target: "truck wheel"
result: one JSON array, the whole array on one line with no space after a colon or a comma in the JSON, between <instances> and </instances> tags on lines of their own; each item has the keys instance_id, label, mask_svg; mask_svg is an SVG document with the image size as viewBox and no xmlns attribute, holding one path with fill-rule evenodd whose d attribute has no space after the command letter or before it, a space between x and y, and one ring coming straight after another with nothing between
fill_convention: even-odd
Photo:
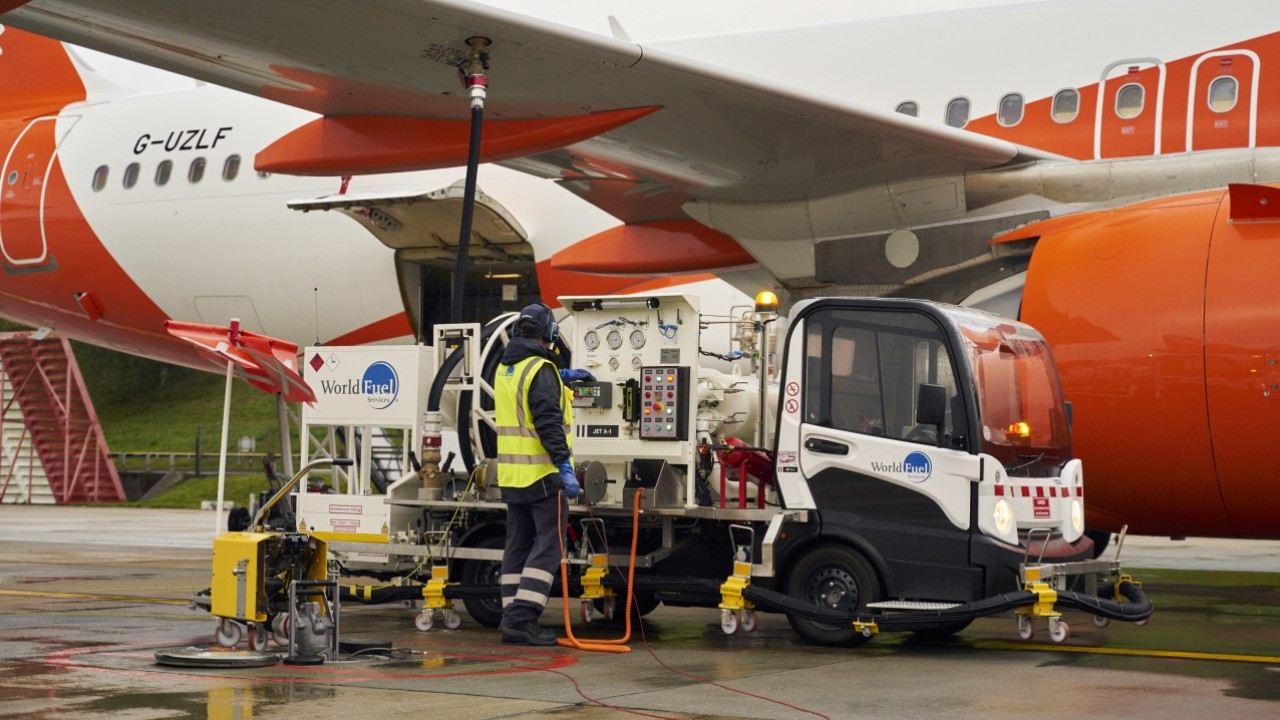
<instances>
[{"instance_id":1,"label":"truck wheel","mask_svg":"<svg viewBox=\"0 0 1280 720\"><path fill-rule=\"evenodd\" d=\"M788 594L793 598L825 609L853 613L879 598L879 587L875 572L860 554L843 546L829 545L810 551L794 565L788 581ZM788 620L794 630L805 640L814 644L828 646L854 646L865 642L870 638L854 631L850 623L825 623L804 618L794 614L788 614Z\"/></svg>"},{"instance_id":2,"label":"truck wheel","mask_svg":"<svg viewBox=\"0 0 1280 720\"><path fill-rule=\"evenodd\" d=\"M656 598L652 593L636 592L632 602L632 624L636 623L639 619L647 615L661 605L661 601ZM621 591L615 598L614 612L612 616L604 618L607 622L621 626L626 620L624 613L626 605L626 596ZM603 611L603 605L597 600L595 609Z\"/></svg>"},{"instance_id":3,"label":"truck wheel","mask_svg":"<svg viewBox=\"0 0 1280 720\"><path fill-rule=\"evenodd\" d=\"M466 588L481 585L499 585L501 576L501 561L469 560L464 563L460 575L461 582ZM487 627L494 628L500 624L502 617L502 605L500 596L491 598L466 598L463 602L467 611L475 621ZM500 535L489 535L472 547L483 549L502 549L506 539Z\"/></svg>"}]
</instances>

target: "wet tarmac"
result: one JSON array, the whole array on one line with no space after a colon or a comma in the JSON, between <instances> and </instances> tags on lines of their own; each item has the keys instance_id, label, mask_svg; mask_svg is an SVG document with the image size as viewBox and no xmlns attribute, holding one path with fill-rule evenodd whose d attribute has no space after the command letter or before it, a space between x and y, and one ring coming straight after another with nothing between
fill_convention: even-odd
<instances>
[{"instance_id":1,"label":"wet tarmac","mask_svg":"<svg viewBox=\"0 0 1280 720\"><path fill-rule=\"evenodd\" d=\"M155 664L155 652L210 647L213 622L207 613L188 608L190 595L208 586L213 519L211 513L97 508L35 508L0 506L0 718L186 718L231 719L440 717L452 720L511 718L981 718L1271 718L1280 717L1280 543L1129 538L1123 556L1158 608L1146 628L1120 623L1097 629L1084 614L1068 612L1072 633L1066 645L1018 640L1012 617L979 620L951 640L932 643L907 634L881 636L858 649L817 648L799 642L782 616L764 615L755 633L724 636L715 610L659 608L634 630L629 655L502 645L496 632L465 618L460 630L415 631L411 608L343 605L342 641L391 644L392 651L314 666L275 665L258 668L181 668ZM573 626L579 636L616 637L621 629L597 623ZM544 622L560 618L560 604L553 603Z\"/></svg>"}]
</instances>

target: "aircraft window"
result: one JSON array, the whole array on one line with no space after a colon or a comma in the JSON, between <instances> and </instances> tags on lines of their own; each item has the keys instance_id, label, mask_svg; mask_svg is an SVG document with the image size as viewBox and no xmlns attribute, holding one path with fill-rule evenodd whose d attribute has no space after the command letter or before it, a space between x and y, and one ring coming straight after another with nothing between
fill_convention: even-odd
<instances>
[{"instance_id":1,"label":"aircraft window","mask_svg":"<svg viewBox=\"0 0 1280 720\"><path fill-rule=\"evenodd\" d=\"M157 186L162 186L166 185L170 178L173 164L171 160L166 159L160 162L157 167L155 177L155 182Z\"/></svg>"},{"instance_id":2,"label":"aircraft window","mask_svg":"<svg viewBox=\"0 0 1280 720\"><path fill-rule=\"evenodd\" d=\"M95 171L92 183L92 188L95 192L100 191L104 188L108 179L109 171L109 167L106 165L100 165Z\"/></svg>"},{"instance_id":3,"label":"aircraft window","mask_svg":"<svg viewBox=\"0 0 1280 720\"><path fill-rule=\"evenodd\" d=\"M970 101L966 98L961 97L952 99L947 105L945 121L947 125L958 128L962 128L968 123L970 110Z\"/></svg>"},{"instance_id":4,"label":"aircraft window","mask_svg":"<svg viewBox=\"0 0 1280 720\"><path fill-rule=\"evenodd\" d=\"M10 172L7 177L7 182L9 185L13 185L17 182L18 178L18 173L16 170Z\"/></svg>"},{"instance_id":5,"label":"aircraft window","mask_svg":"<svg viewBox=\"0 0 1280 720\"><path fill-rule=\"evenodd\" d=\"M1053 101L1051 113L1054 120L1060 123L1067 123L1072 121L1077 117L1079 110L1079 92L1074 89L1064 89L1055 94Z\"/></svg>"},{"instance_id":6,"label":"aircraft window","mask_svg":"<svg viewBox=\"0 0 1280 720\"><path fill-rule=\"evenodd\" d=\"M1143 111L1145 95L1145 89L1141 84L1131 83L1120 88L1116 96L1116 115L1122 119L1132 119L1138 117Z\"/></svg>"},{"instance_id":7,"label":"aircraft window","mask_svg":"<svg viewBox=\"0 0 1280 720\"><path fill-rule=\"evenodd\" d=\"M896 109L896 112L913 117L918 117L919 108L918 103L911 101L906 101L899 104Z\"/></svg>"},{"instance_id":8,"label":"aircraft window","mask_svg":"<svg viewBox=\"0 0 1280 720\"><path fill-rule=\"evenodd\" d=\"M123 186L127 189L134 187L138 179L140 168L139 163L130 163L125 169L123 177Z\"/></svg>"},{"instance_id":9,"label":"aircraft window","mask_svg":"<svg viewBox=\"0 0 1280 720\"><path fill-rule=\"evenodd\" d=\"M241 159L239 155L232 155L227 157L222 172L223 181L229 181L233 180L237 177Z\"/></svg>"},{"instance_id":10,"label":"aircraft window","mask_svg":"<svg viewBox=\"0 0 1280 720\"><path fill-rule=\"evenodd\" d=\"M270 177L272 173L265 171L257 171L258 178L262 179L266 179Z\"/></svg>"},{"instance_id":11,"label":"aircraft window","mask_svg":"<svg viewBox=\"0 0 1280 720\"><path fill-rule=\"evenodd\" d=\"M1010 93L1001 98L998 111L997 118L1000 125L1007 127L1015 126L1020 123L1023 117L1024 105L1024 99L1022 95L1017 93Z\"/></svg>"},{"instance_id":12,"label":"aircraft window","mask_svg":"<svg viewBox=\"0 0 1280 720\"><path fill-rule=\"evenodd\" d=\"M1238 83L1234 77L1228 76L1221 76L1212 81L1209 87L1208 96L1209 108L1215 112L1224 113L1233 109L1237 103Z\"/></svg>"},{"instance_id":13,"label":"aircraft window","mask_svg":"<svg viewBox=\"0 0 1280 720\"><path fill-rule=\"evenodd\" d=\"M193 184L200 182L203 177L206 165L206 160L202 157L197 157L191 163L188 174L188 181Z\"/></svg>"}]
</instances>

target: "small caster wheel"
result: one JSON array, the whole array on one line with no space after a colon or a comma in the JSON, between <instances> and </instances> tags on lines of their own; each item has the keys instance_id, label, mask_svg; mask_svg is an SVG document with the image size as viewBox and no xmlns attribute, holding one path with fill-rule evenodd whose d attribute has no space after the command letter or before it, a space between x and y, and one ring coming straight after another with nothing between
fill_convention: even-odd
<instances>
[{"instance_id":1,"label":"small caster wheel","mask_svg":"<svg viewBox=\"0 0 1280 720\"><path fill-rule=\"evenodd\" d=\"M607 621L611 621L614 619L617 602L616 596L611 596L603 599L601 603L601 609L603 618Z\"/></svg>"},{"instance_id":2,"label":"small caster wheel","mask_svg":"<svg viewBox=\"0 0 1280 720\"><path fill-rule=\"evenodd\" d=\"M727 610L722 610L720 625L723 632L727 635L732 635L739 629L739 620L737 616L734 612Z\"/></svg>"},{"instance_id":3,"label":"small caster wheel","mask_svg":"<svg viewBox=\"0 0 1280 720\"><path fill-rule=\"evenodd\" d=\"M1049 634L1052 641L1059 644L1064 643L1070 636L1070 629L1068 623L1056 617L1049 618Z\"/></svg>"},{"instance_id":4,"label":"small caster wheel","mask_svg":"<svg viewBox=\"0 0 1280 720\"><path fill-rule=\"evenodd\" d=\"M758 618L754 610L743 610L741 613L741 627L744 632L754 632L758 627Z\"/></svg>"},{"instance_id":5,"label":"small caster wheel","mask_svg":"<svg viewBox=\"0 0 1280 720\"><path fill-rule=\"evenodd\" d=\"M1036 629L1034 624L1028 616L1023 615L1018 617L1018 635L1023 640L1030 640L1034 638L1036 633Z\"/></svg>"},{"instance_id":6,"label":"small caster wheel","mask_svg":"<svg viewBox=\"0 0 1280 720\"><path fill-rule=\"evenodd\" d=\"M248 632L248 649L255 651L262 651L266 650L269 638L269 633L265 624L250 624Z\"/></svg>"},{"instance_id":7,"label":"small caster wheel","mask_svg":"<svg viewBox=\"0 0 1280 720\"><path fill-rule=\"evenodd\" d=\"M289 638L289 616L286 612L276 616L271 620L270 625L273 638L278 645L284 646L288 644Z\"/></svg>"},{"instance_id":8,"label":"small caster wheel","mask_svg":"<svg viewBox=\"0 0 1280 720\"><path fill-rule=\"evenodd\" d=\"M1146 618L1141 620L1135 621L1134 625L1141 627L1146 626L1150 622L1150 618Z\"/></svg>"},{"instance_id":9,"label":"small caster wheel","mask_svg":"<svg viewBox=\"0 0 1280 720\"><path fill-rule=\"evenodd\" d=\"M1111 621L1109 618L1101 616L1095 615L1091 617L1091 621L1094 626L1100 628L1104 628L1108 627Z\"/></svg>"},{"instance_id":10,"label":"small caster wheel","mask_svg":"<svg viewBox=\"0 0 1280 720\"><path fill-rule=\"evenodd\" d=\"M593 615L593 603L589 600L585 600L580 603L579 610L579 614L580 618L583 623L590 623Z\"/></svg>"},{"instance_id":11,"label":"small caster wheel","mask_svg":"<svg viewBox=\"0 0 1280 720\"><path fill-rule=\"evenodd\" d=\"M445 610L443 614L444 624L445 628L451 630L456 630L462 625L462 617L458 612L450 608Z\"/></svg>"},{"instance_id":12,"label":"small caster wheel","mask_svg":"<svg viewBox=\"0 0 1280 720\"><path fill-rule=\"evenodd\" d=\"M430 630L433 625L433 611L429 609L424 609L415 616L414 623L416 629L425 632Z\"/></svg>"},{"instance_id":13,"label":"small caster wheel","mask_svg":"<svg viewBox=\"0 0 1280 720\"><path fill-rule=\"evenodd\" d=\"M219 620L215 630L214 638L216 643L221 646L230 648L238 645L243 636L243 629L241 625L227 618Z\"/></svg>"}]
</instances>

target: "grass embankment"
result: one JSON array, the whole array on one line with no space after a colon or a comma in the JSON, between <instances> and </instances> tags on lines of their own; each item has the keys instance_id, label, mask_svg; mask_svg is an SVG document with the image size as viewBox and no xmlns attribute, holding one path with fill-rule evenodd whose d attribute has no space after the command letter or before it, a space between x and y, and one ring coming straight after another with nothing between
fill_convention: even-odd
<instances>
[{"instance_id":1,"label":"grass embankment","mask_svg":"<svg viewBox=\"0 0 1280 720\"><path fill-rule=\"evenodd\" d=\"M178 367L76 342L73 348L112 453L196 453L198 441L202 456L200 477L190 476L181 483L149 501L135 504L148 507L199 508L201 501L217 498L217 471L226 375ZM275 398L239 379L233 382L229 443L233 452L240 436L254 436L258 451L273 450L278 456L280 444ZM246 505L249 496L267 488L265 476L261 471L250 474L231 474L226 479L225 498Z\"/></svg>"}]
</instances>

